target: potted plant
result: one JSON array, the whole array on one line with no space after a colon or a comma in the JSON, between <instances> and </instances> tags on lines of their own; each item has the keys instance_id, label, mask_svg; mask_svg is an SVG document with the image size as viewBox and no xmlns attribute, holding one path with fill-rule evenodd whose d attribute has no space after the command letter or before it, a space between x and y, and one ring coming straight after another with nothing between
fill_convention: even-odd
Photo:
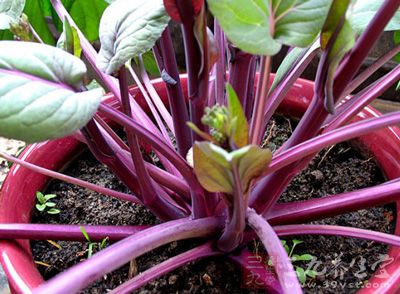
<instances>
[{"instance_id":1,"label":"potted plant","mask_svg":"<svg viewBox=\"0 0 400 294\"><path fill-rule=\"evenodd\" d=\"M376 205L397 201L399 186L396 179L378 186L300 203L276 204L284 189L297 173L304 169L316 153L325 147L400 123L400 113L378 116L372 115L358 122L351 121L370 101L399 79L399 67L352 97L347 96L378 68L398 52L398 46L384 56L373 66L356 76L362 62L384 29L397 30L399 25L393 17L398 10L400 1L334 1L326 0L292 1L249 1L193 0L113 1L103 14L99 30L101 49L97 53L75 24L59 0L52 0L51 4L64 24L59 49L47 45L18 41L0 41L0 74L4 82L0 84L0 135L35 142L73 135L67 138L33 145L18 159L1 152L1 156L27 169L70 182L107 195L145 205L163 223L149 227L84 226L92 241L108 238L117 242L34 289L34 293L75 293L104 275L146 252L173 241L191 238L206 238L205 243L159 264L117 288L116 292L132 291L145 283L190 261L213 255L229 255L242 249L247 242L259 237L271 259L275 274L263 268L266 289L273 292L300 293L301 288L288 255L278 237L283 235L322 234L362 238L400 246L399 236L347 227L295 224ZM85 240L79 226L20 224L29 220L29 212L33 205L33 191L44 186L45 178L20 168L21 177L16 183L9 177L2 190L0 238L10 240L0 242L1 260L16 292L28 292L40 282L37 272L23 271L23 261L29 262L28 244L20 239L48 239ZM313 94L299 124L287 142L274 154L260 147L266 124L291 89L301 73L317 52L321 53L315 84L302 82L307 92L313 86ZM128 187L133 194L120 193L54 172L65 164L78 146L76 139L80 141ZM187 79L179 76L167 24L171 18L182 25L186 55ZM151 49L154 53L163 80L151 83L145 71L140 55ZM103 93L99 88L89 90L85 80L86 66L79 58L81 51L98 82L110 90L116 99L102 101ZM19 23L12 23L11 30L22 40L42 40L23 17ZM284 45L292 47L272 82L271 59ZM392 274L377 291L396 291L399 272L396 261L386 269ZM151 148L161 161L162 169L143 160L140 145ZM384 153L377 142L363 141L380 160L396 154L397 149ZM16 3L10 7L0 7L11 19L22 12L23 3ZM108 125L108 120L124 127L128 143L124 143ZM383 165L388 178L398 178L397 160ZM131 98L140 92L148 104L151 117ZM397 135L397 130L387 129L369 138L382 139ZM30 196L15 192L22 179L33 179L28 185L21 185ZM207 11L215 17L214 35L207 26ZM131 64L134 57L141 66L141 82ZM138 87L128 92L128 73L133 77ZM13 210L3 199L14 199ZM160 97L168 97L169 112ZM172 132L176 141L174 146L168 130ZM226 57L230 55L228 76ZM187 107L184 93L187 87L188 100ZM372 15L365 12L377 8ZM397 258L397 249L391 253ZM295 111L303 110L292 105Z\"/></svg>"}]
</instances>

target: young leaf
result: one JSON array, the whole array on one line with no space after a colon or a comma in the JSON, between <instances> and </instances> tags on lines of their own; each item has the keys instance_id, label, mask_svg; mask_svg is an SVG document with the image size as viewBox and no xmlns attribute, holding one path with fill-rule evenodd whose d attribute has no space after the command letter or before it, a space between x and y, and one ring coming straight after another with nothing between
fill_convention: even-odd
<instances>
[{"instance_id":1,"label":"young leaf","mask_svg":"<svg viewBox=\"0 0 400 294\"><path fill-rule=\"evenodd\" d=\"M243 192L246 193L250 185L251 181L260 175L266 170L272 158L272 154L269 149L263 149L256 145L250 145L234 151L230 153L231 160L232 164L236 164L238 168L241 180Z\"/></svg>"},{"instance_id":2,"label":"young leaf","mask_svg":"<svg viewBox=\"0 0 400 294\"><path fill-rule=\"evenodd\" d=\"M46 204L36 204L35 206L37 210L42 212L43 211L46 209Z\"/></svg>"},{"instance_id":3,"label":"young leaf","mask_svg":"<svg viewBox=\"0 0 400 294\"><path fill-rule=\"evenodd\" d=\"M54 214L59 214L60 212L60 210L58 209L52 208L48 210L47 213L49 214L56 215Z\"/></svg>"},{"instance_id":4,"label":"young leaf","mask_svg":"<svg viewBox=\"0 0 400 294\"><path fill-rule=\"evenodd\" d=\"M355 0L353 5L349 20L353 29L359 34L365 29L374 16L381 6L385 0ZM393 31L400 30L400 9L397 12L388 24L385 29L385 31Z\"/></svg>"},{"instance_id":5,"label":"young leaf","mask_svg":"<svg viewBox=\"0 0 400 294\"><path fill-rule=\"evenodd\" d=\"M44 204L46 201L45 197L44 196L41 192L37 191L36 193L36 197L40 204Z\"/></svg>"},{"instance_id":6,"label":"young leaf","mask_svg":"<svg viewBox=\"0 0 400 294\"><path fill-rule=\"evenodd\" d=\"M138 0L134 1L128 0L117 0L110 5L105 11L101 20L99 30L101 46L97 62L100 69L107 74L112 74L127 62L134 57L144 53L152 48L157 40L161 35L168 23L170 19L165 10L162 0Z\"/></svg>"},{"instance_id":7,"label":"young leaf","mask_svg":"<svg viewBox=\"0 0 400 294\"><path fill-rule=\"evenodd\" d=\"M93 254L93 250L95 243L89 243L88 248L88 258L91 258L92 254Z\"/></svg>"},{"instance_id":8,"label":"young leaf","mask_svg":"<svg viewBox=\"0 0 400 294\"><path fill-rule=\"evenodd\" d=\"M228 84L226 86L228 107L231 123L231 133L230 138L235 144L239 148L246 146L248 143L248 123L242 107L240 101L231 85Z\"/></svg>"},{"instance_id":9,"label":"young leaf","mask_svg":"<svg viewBox=\"0 0 400 294\"><path fill-rule=\"evenodd\" d=\"M63 24L63 32L60 37L57 43L57 47L64 50L65 51L70 53L79 58L81 57L81 54L82 50L78 33L76 29L77 28L72 27L67 19L66 18Z\"/></svg>"},{"instance_id":10,"label":"young leaf","mask_svg":"<svg viewBox=\"0 0 400 294\"><path fill-rule=\"evenodd\" d=\"M298 240L297 239L293 239L292 242L294 247L295 246L299 244L304 243L304 241Z\"/></svg>"},{"instance_id":11,"label":"young leaf","mask_svg":"<svg viewBox=\"0 0 400 294\"><path fill-rule=\"evenodd\" d=\"M306 270L305 272L306 276L308 276L312 278L315 278L318 274L316 271L312 270Z\"/></svg>"},{"instance_id":12,"label":"young leaf","mask_svg":"<svg viewBox=\"0 0 400 294\"><path fill-rule=\"evenodd\" d=\"M48 207L55 207L56 205L56 203L52 202L47 202L44 204Z\"/></svg>"},{"instance_id":13,"label":"young leaf","mask_svg":"<svg viewBox=\"0 0 400 294\"><path fill-rule=\"evenodd\" d=\"M303 47L310 45L317 36L322 26L332 0L290 0L286 1L260 0L254 1L232 0L207 0L212 14L216 17L227 36L235 45L244 51L254 54L265 55L273 55L277 53L283 44L292 46ZM270 12L272 7L273 13Z\"/></svg>"},{"instance_id":14,"label":"young leaf","mask_svg":"<svg viewBox=\"0 0 400 294\"><path fill-rule=\"evenodd\" d=\"M49 200L57 197L57 195L53 194L46 194L48 195L44 195L45 200L48 201Z\"/></svg>"},{"instance_id":15,"label":"young leaf","mask_svg":"<svg viewBox=\"0 0 400 294\"><path fill-rule=\"evenodd\" d=\"M308 261L313 260L313 256L309 254L304 254L302 255L293 255L293 259L294 257L296 261Z\"/></svg>"},{"instance_id":16,"label":"young leaf","mask_svg":"<svg viewBox=\"0 0 400 294\"><path fill-rule=\"evenodd\" d=\"M18 22L19 18L21 15L23 11L25 4L25 0L4 0L0 1L0 30L2 30L9 29L12 22Z\"/></svg>"},{"instance_id":17,"label":"young leaf","mask_svg":"<svg viewBox=\"0 0 400 294\"><path fill-rule=\"evenodd\" d=\"M103 94L102 90L75 93L75 89L81 87L83 77L86 72L86 67L82 61L59 49L50 46L31 43L4 41L0 41L0 136L17 139L29 142L36 142L65 136L84 126L96 111Z\"/></svg>"},{"instance_id":18,"label":"young leaf","mask_svg":"<svg viewBox=\"0 0 400 294\"><path fill-rule=\"evenodd\" d=\"M85 238L88 242L91 242L90 238L85 229L83 228L85 227L80 226L80 229Z\"/></svg>"},{"instance_id":19,"label":"young leaf","mask_svg":"<svg viewBox=\"0 0 400 294\"><path fill-rule=\"evenodd\" d=\"M233 182L230 163L228 161L229 156L228 152L218 146L208 142L195 142L193 150L194 171L201 185L209 192L221 192L229 194L233 194Z\"/></svg>"},{"instance_id":20,"label":"young leaf","mask_svg":"<svg viewBox=\"0 0 400 294\"><path fill-rule=\"evenodd\" d=\"M304 284L306 281L306 277L307 279L304 269L300 267L296 267L296 273L299 280L301 284Z\"/></svg>"}]
</instances>

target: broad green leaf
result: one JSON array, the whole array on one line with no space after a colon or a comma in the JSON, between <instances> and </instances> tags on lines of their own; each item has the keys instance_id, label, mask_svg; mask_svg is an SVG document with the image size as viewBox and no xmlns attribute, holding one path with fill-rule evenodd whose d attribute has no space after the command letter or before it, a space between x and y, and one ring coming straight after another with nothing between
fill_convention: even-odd
<instances>
[{"instance_id":1,"label":"broad green leaf","mask_svg":"<svg viewBox=\"0 0 400 294\"><path fill-rule=\"evenodd\" d=\"M76 28L71 26L67 19L64 21L63 28L63 32L60 37L57 43L57 47L62 49L65 51L70 53L79 58L81 57L81 54L82 50L79 37L78 32Z\"/></svg>"},{"instance_id":2,"label":"broad green leaf","mask_svg":"<svg viewBox=\"0 0 400 294\"><path fill-rule=\"evenodd\" d=\"M159 69L157 64L156 60L152 51L148 51L143 54L142 55L142 59L146 70L149 74L150 75L155 77L159 77L160 75Z\"/></svg>"},{"instance_id":3,"label":"broad green leaf","mask_svg":"<svg viewBox=\"0 0 400 294\"><path fill-rule=\"evenodd\" d=\"M45 12L49 4L49 0L26 0L24 12L27 15L32 26L46 44L52 45L56 44L54 38L47 25L45 17L46 16Z\"/></svg>"},{"instance_id":4,"label":"broad green leaf","mask_svg":"<svg viewBox=\"0 0 400 294\"><path fill-rule=\"evenodd\" d=\"M256 145L249 145L238 150L234 151L230 153L231 160L229 161L237 165L239 171L239 175L241 179L243 192L246 193L250 185L251 181L262 174L267 168L272 158L272 154L269 149L263 149Z\"/></svg>"},{"instance_id":5,"label":"broad green leaf","mask_svg":"<svg viewBox=\"0 0 400 294\"><path fill-rule=\"evenodd\" d=\"M50 46L33 43L6 41L0 41L0 136L22 140L28 142L36 142L65 136L84 126L96 111L103 94L103 90L94 90L86 92L76 92L82 84L82 80L86 72L86 68L83 62L77 58L59 49Z\"/></svg>"},{"instance_id":6,"label":"broad green leaf","mask_svg":"<svg viewBox=\"0 0 400 294\"><path fill-rule=\"evenodd\" d=\"M301 284L304 284L306 281L306 277L307 279L304 269L300 267L296 267L296 273L299 280Z\"/></svg>"},{"instance_id":7,"label":"broad green leaf","mask_svg":"<svg viewBox=\"0 0 400 294\"><path fill-rule=\"evenodd\" d=\"M193 155L194 171L201 185L209 192L221 192L229 194L233 194L233 180L230 163L228 161L228 152L218 146L208 142L195 142L193 149Z\"/></svg>"},{"instance_id":8,"label":"broad green leaf","mask_svg":"<svg viewBox=\"0 0 400 294\"><path fill-rule=\"evenodd\" d=\"M117 0L110 5L105 11L100 23L99 34L100 34L101 48L98 57L98 65L101 70L108 74L112 74L127 62L134 57L144 53L152 48L157 40L161 35L168 23L170 19L165 10L162 0L138 0L134 1L128 0Z\"/></svg>"},{"instance_id":9,"label":"broad green leaf","mask_svg":"<svg viewBox=\"0 0 400 294\"><path fill-rule=\"evenodd\" d=\"M356 0L354 4L350 16L350 22L353 28L357 33L361 33L367 26L381 6L385 0ZM400 30L400 9L397 12L388 24L385 29L385 31L393 31Z\"/></svg>"},{"instance_id":10,"label":"broad green leaf","mask_svg":"<svg viewBox=\"0 0 400 294\"><path fill-rule=\"evenodd\" d=\"M13 34L8 30L0 30L0 40L13 40L14 38Z\"/></svg>"},{"instance_id":11,"label":"broad green leaf","mask_svg":"<svg viewBox=\"0 0 400 294\"><path fill-rule=\"evenodd\" d=\"M255 0L251 1L235 0L208 0L209 7L213 15L217 18L228 38L237 46L244 51L254 54L265 55L273 55L277 53L283 44L298 47L305 47L309 45L314 41L321 29L330 5L331 0L287 0L283 1L273 0ZM273 13L269 10L272 6Z\"/></svg>"},{"instance_id":12,"label":"broad green leaf","mask_svg":"<svg viewBox=\"0 0 400 294\"><path fill-rule=\"evenodd\" d=\"M21 15L23 11L25 4L25 0L1 0L0 3L0 30L10 29L10 23L13 22L18 22L19 18Z\"/></svg>"},{"instance_id":13,"label":"broad green leaf","mask_svg":"<svg viewBox=\"0 0 400 294\"><path fill-rule=\"evenodd\" d=\"M246 146L248 143L248 123L241 104L234 90L230 84L227 84L226 87L227 95L228 109L230 117L231 125L231 133L230 138L235 144L239 148Z\"/></svg>"},{"instance_id":14,"label":"broad green leaf","mask_svg":"<svg viewBox=\"0 0 400 294\"><path fill-rule=\"evenodd\" d=\"M269 93L272 93L275 89L278 84L282 81L291 70L292 69L294 64L307 52L309 48L293 48L287 55L279 66L274 78L273 82L270 88Z\"/></svg>"}]
</instances>

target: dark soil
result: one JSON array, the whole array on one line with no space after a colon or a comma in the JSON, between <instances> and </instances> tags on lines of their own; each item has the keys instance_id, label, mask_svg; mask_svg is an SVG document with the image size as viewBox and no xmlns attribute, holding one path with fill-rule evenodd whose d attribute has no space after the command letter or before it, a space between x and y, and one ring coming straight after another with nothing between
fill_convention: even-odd
<instances>
[{"instance_id":1,"label":"dark soil","mask_svg":"<svg viewBox=\"0 0 400 294\"><path fill-rule=\"evenodd\" d=\"M378 262L383 261L387 250L386 246L375 243L349 238L309 236L295 239L305 241L296 247L294 254L310 254L315 257L315 261L294 264L305 269L310 268L320 273L316 279L308 279L304 287L305 293L351 293L361 286L378 268ZM372 158L363 156L353 147L347 144L339 144L332 148L324 151L314 159L309 168L296 177L282 197L282 202L322 197L326 195L368 187L383 182L383 178ZM143 207L104 196L58 181L53 181L45 192L59 195L54 201L62 213L52 216L34 211L33 222L40 223L126 225L154 224L158 221ZM141 294L154 293L264 293L260 289L241 289L242 273L229 259L213 257L189 264L149 284L136 292ZM45 263L37 266L46 280L62 271L87 257L87 243L58 241L59 248L45 241L36 241L31 243L35 262ZM391 233L394 231L394 209L389 206L355 212L324 220L318 223L350 226ZM107 169L86 152L82 157L71 165L64 173L124 192L128 191ZM195 246L199 241L173 242L137 259L137 271L141 272L171 256ZM279 147L286 139L294 125L293 121L277 116L266 132L272 139L266 145L273 150ZM106 276L82 293L106 293L128 279L129 264L111 274ZM250 247L254 250L262 251L262 246L255 241ZM286 239L289 244L294 239Z\"/></svg>"}]
</instances>

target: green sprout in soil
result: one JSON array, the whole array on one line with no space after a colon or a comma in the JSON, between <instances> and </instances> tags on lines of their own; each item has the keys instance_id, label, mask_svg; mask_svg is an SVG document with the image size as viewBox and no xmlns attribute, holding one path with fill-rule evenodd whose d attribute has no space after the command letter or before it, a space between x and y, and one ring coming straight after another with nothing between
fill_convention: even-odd
<instances>
[{"instance_id":1,"label":"green sprout in soil","mask_svg":"<svg viewBox=\"0 0 400 294\"><path fill-rule=\"evenodd\" d=\"M88 252L87 258L90 258L93 254L96 249L96 251L100 251L103 249L107 246L108 237L104 238L101 242L92 242L88 234L84 228L85 227L80 226L80 229L86 240L87 240L88 244L87 252Z\"/></svg>"},{"instance_id":2,"label":"green sprout in soil","mask_svg":"<svg viewBox=\"0 0 400 294\"><path fill-rule=\"evenodd\" d=\"M37 190L36 195L37 200L36 209L40 212L45 212L52 215L61 213L60 212L60 210L55 208L56 205L57 204L48 200L58 197L54 194L49 194L45 195L42 193L38 191Z\"/></svg>"},{"instance_id":3,"label":"green sprout in soil","mask_svg":"<svg viewBox=\"0 0 400 294\"><path fill-rule=\"evenodd\" d=\"M286 240L281 240L281 242L287 253L295 269L297 277L302 285L306 282L307 278L315 279L318 273L316 271L308 269L304 269L303 267L298 264L298 262L304 261L309 261L313 260L314 256L310 254L301 254L303 255L294 254L294 250L296 246L304 242L300 240L294 239L292 241L292 246L290 247L287 242ZM270 258L268 261L268 266L273 266L273 262Z\"/></svg>"}]
</instances>

